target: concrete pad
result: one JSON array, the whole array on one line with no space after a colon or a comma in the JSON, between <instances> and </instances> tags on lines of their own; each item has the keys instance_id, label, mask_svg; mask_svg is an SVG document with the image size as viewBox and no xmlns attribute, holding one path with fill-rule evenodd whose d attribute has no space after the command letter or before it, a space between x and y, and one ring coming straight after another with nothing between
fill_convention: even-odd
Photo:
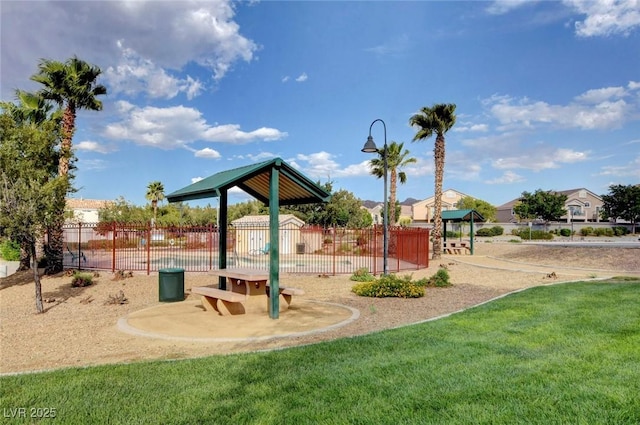
<instances>
[{"instance_id":1,"label":"concrete pad","mask_svg":"<svg viewBox=\"0 0 640 425\"><path fill-rule=\"evenodd\" d=\"M359 318L359 310L350 307L331 303L304 300L298 300L287 309L281 312L278 319L272 319L265 313L250 313L242 315L224 316L205 310L199 299L162 304L131 313L118 321L118 327L121 331L139 336L164 339L203 342L252 341L301 336L331 330L345 325Z\"/></svg>"}]
</instances>

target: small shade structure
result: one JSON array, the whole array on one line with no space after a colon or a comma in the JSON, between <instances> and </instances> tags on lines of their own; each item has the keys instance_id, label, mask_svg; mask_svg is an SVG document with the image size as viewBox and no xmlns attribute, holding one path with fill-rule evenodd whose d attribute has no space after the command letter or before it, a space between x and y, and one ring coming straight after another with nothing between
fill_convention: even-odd
<instances>
[{"instance_id":1,"label":"small shade structure","mask_svg":"<svg viewBox=\"0 0 640 425\"><path fill-rule=\"evenodd\" d=\"M167 198L169 202L178 202L215 197L220 197L219 226L220 235L219 242L219 269L227 269L227 260L226 256L227 248L228 202L227 194L229 189L236 186L268 206L270 219L269 228L270 243L269 247L270 263L269 270L271 294L279 294L279 205L289 205L328 202L331 195L307 177L292 167L280 158L270 160L220 172L169 194ZM279 315L279 296L271 296L269 306L269 314L272 319L277 319ZM220 289L226 289L226 279L220 276L219 285Z\"/></svg>"},{"instance_id":2,"label":"small shade structure","mask_svg":"<svg viewBox=\"0 0 640 425\"><path fill-rule=\"evenodd\" d=\"M485 219L477 211L470 209L464 210L450 210L442 211L442 218L444 225L444 241L446 241L447 222L470 222L470 254L474 255L474 223L481 222L485 222Z\"/></svg>"}]
</instances>

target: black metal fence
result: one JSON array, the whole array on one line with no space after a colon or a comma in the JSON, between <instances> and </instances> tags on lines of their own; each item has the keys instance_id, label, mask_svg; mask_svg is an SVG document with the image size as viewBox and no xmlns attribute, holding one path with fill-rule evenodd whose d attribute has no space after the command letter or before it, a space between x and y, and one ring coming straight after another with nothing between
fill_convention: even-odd
<instances>
[{"instance_id":1,"label":"black metal fence","mask_svg":"<svg viewBox=\"0 0 640 425\"><path fill-rule=\"evenodd\" d=\"M181 226L151 227L147 224L131 223L102 223L98 224L76 223L64 225L65 251L64 268L143 271L148 274L164 268L179 267L191 272L206 272L218 268L219 250L219 233L216 226ZM300 227L294 224L283 224L279 229L279 249L280 269L281 273L322 274L349 274L364 267L374 274L383 272L383 232L380 226L363 229L327 228L308 226ZM259 223L245 223L241 226L229 226L227 236L227 266L269 269L269 224ZM392 227L389 231L388 268L391 273L428 267L429 255L429 229Z\"/></svg>"}]
</instances>

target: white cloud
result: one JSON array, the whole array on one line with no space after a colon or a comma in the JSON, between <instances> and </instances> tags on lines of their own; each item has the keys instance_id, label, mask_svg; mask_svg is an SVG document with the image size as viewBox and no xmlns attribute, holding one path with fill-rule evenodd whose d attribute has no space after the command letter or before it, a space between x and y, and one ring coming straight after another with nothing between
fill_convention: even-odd
<instances>
[{"instance_id":1,"label":"white cloud","mask_svg":"<svg viewBox=\"0 0 640 425\"><path fill-rule=\"evenodd\" d=\"M636 156L633 160L626 164L621 165L603 166L599 175L613 176L618 177L630 177L634 180L640 180L640 156Z\"/></svg>"},{"instance_id":2,"label":"white cloud","mask_svg":"<svg viewBox=\"0 0 640 425\"><path fill-rule=\"evenodd\" d=\"M74 144L74 148L81 151L87 151L100 153L105 154L115 150L111 148L97 142L93 141L83 141L78 143Z\"/></svg>"},{"instance_id":3,"label":"white cloud","mask_svg":"<svg viewBox=\"0 0 640 425\"><path fill-rule=\"evenodd\" d=\"M123 54L118 65L108 67L103 74L111 91L116 94L120 92L133 96L141 92L145 93L152 98L173 98L181 92L185 93L188 99L192 99L201 93L204 88L203 83L188 76L184 79L177 78L170 75L163 69L159 67L151 60L141 58L133 49L124 47L123 42L119 40L117 44Z\"/></svg>"},{"instance_id":4,"label":"white cloud","mask_svg":"<svg viewBox=\"0 0 640 425\"><path fill-rule=\"evenodd\" d=\"M308 78L307 74L303 72L303 73L294 80L297 82L303 82L307 80Z\"/></svg>"},{"instance_id":5,"label":"white cloud","mask_svg":"<svg viewBox=\"0 0 640 425\"><path fill-rule=\"evenodd\" d=\"M486 9L486 11L491 14L498 15L505 14L515 9L535 3L531 0L494 0Z\"/></svg>"},{"instance_id":6,"label":"white cloud","mask_svg":"<svg viewBox=\"0 0 640 425\"><path fill-rule=\"evenodd\" d=\"M191 184L196 183L204 179L204 177L203 177L197 176L199 177L195 177L191 179Z\"/></svg>"},{"instance_id":7,"label":"white cloud","mask_svg":"<svg viewBox=\"0 0 640 425\"><path fill-rule=\"evenodd\" d=\"M640 82L630 81L627 86L629 90L636 90L640 89Z\"/></svg>"},{"instance_id":8,"label":"white cloud","mask_svg":"<svg viewBox=\"0 0 640 425\"><path fill-rule=\"evenodd\" d=\"M563 164L579 162L589 159L589 152L580 152L562 148L552 150L547 148L539 148L539 149L528 151L523 151L518 155L500 157L492 160L492 166L497 169L527 169L535 171L539 171L558 168Z\"/></svg>"},{"instance_id":9,"label":"white cloud","mask_svg":"<svg viewBox=\"0 0 640 425\"><path fill-rule=\"evenodd\" d=\"M251 61L260 47L241 34L239 25L234 21L235 15L233 2L229 0L211 2L159 1L99 1L3 2L1 18L3 45L12 49L1 49L0 62L11 63L11 67L3 67L3 99L15 87L24 86L25 75L34 73L34 66L41 57L66 58L74 54L106 70L111 66L119 84L123 84L122 79L141 66L148 71L148 66L152 66L153 74L169 93L175 82L168 70L182 71L187 65L197 65L209 71L215 81L221 80L237 61ZM196 80L179 82L178 87L187 86L183 90L195 97L198 85ZM122 62L122 51L115 40L122 40L134 56ZM24 22L38 22L25 31ZM134 66L128 69L131 60Z\"/></svg>"},{"instance_id":10,"label":"white cloud","mask_svg":"<svg viewBox=\"0 0 640 425\"><path fill-rule=\"evenodd\" d=\"M502 130L521 127L532 128L539 124L546 124L561 128L600 129L608 129L617 128L627 121L633 112L637 109L637 105L625 101L622 97L629 96L630 92L621 87L611 87L588 91L576 97L575 101L565 105L554 105L541 101L533 101L527 98L518 99L502 96L493 96L483 101L484 105L489 108L491 114L503 124Z\"/></svg>"},{"instance_id":11,"label":"white cloud","mask_svg":"<svg viewBox=\"0 0 640 425\"><path fill-rule=\"evenodd\" d=\"M507 171L502 175L493 179L487 180L483 183L490 184L509 184L521 182L525 180L521 175L519 175L512 171Z\"/></svg>"},{"instance_id":12,"label":"white cloud","mask_svg":"<svg viewBox=\"0 0 640 425\"><path fill-rule=\"evenodd\" d=\"M396 37L379 45L370 48L366 48L365 51L381 55L397 54L401 53L405 51L409 48L409 37L405 34Z\"/></svg>"},{"instance_id":13,"label":"white cloud","mask_svg":"<svg viewBox=\"0 0 640 425\"><path fill-rule=\"evenodd\" d=\"M287 132L282 132L276 129L263 127L249 132L242 131L238 124L230 124L214 126L209 125L197 109L181 106L162 108L148 106L143 108L137 107L127 102L117 102L117 108L123 115L123 120L107 125L104 132L105 136L114 139L129 140L137 144L151 146L163 149L172 149L185 146L195 141L221 142L239 144L262 140L269 141L278 140L287 136Z\"/></svg>"},{"instance_id":14,"label":"white cloud","mask_svg":"<svg viewBox=\"0 0 640 425\"><path fill-rule=\"evenodd\" d=\"M640 26L640 2L636 0L565 0L562 2L571 8L581 15L585 15L584 20L575 22L575 28L577 36L586 37L620 35L627 36L636 28Z\"/></svg>"},{"instance_id":15,"label":"white cloud","mask_svg":"<svg viewBox=\"0 0 640 425\"><path fill-rule=\"evenodd\" d=\"M469 122L463 122L455 124L457 125L452 128L452 131L457 132L486 132L489 130L489 126L486 124L476 124Z\"/></svg>"},{"instance_id":16,"label":"white cloud","mask_svg":"<svg viewBox=\"0 0 640 425\"><path fill-rule=\"evenodd\" d=\"M213 149L209 148L205 148L195 152L195 156L201 158L213 159L217 159L221 157L220 153L217 151Z\"/></svg>"},{"instance_id":17,"label":"white cloud","mask_svg":"<svg viewBox=\"0 0 640 425\"><path fill-rule=\"evenodd\" d=\"M288 81L289 81L290 77L288 76L284 76L286 77L283 77L281 81L284 83Z\"/></svg>"},{"instance_id":18,"label":"white cloud","mask_svg":"<svg viewBox=\"0 0 640 425\"><path fill-rule=\"evenodd\" d=\"M108 161L106 161L99 159L83 159L82 162L82 169L85 170L93 170L95 171L107 169L110 164Z\"/></svg>"}]
</instances>

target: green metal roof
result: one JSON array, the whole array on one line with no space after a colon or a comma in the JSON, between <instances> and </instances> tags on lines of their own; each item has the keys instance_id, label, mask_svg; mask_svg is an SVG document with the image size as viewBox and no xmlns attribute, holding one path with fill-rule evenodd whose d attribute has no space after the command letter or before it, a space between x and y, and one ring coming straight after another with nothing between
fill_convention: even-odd
<instances>
[{"instance_id":1,"label":"green metal roof","mask_svg":"<svg viewBox=\"0 0 640 425\"><path fill-rule=\"evenodd\" d=\"M442 211L442 221L451 221L455 222L460 221L470 221L479 222L483 222L486 220L477 211L469 209L464 210L450 210Z\"/></svg>"},{"instance_id":2,"label":"green metal roof","mask_svg":"<svg viewBox=\"0 0 640 425\"><path fill-rule=\"evenodd\" d=\"M280 205L304 204L322 202L328 202L331 195L307 177L292 167L280 158L270 160L220 172L169 194L167 198L169 202L176 202L200 199L220 196L221 190L227 190L236 186L265 204L269 205L269 191L271 170L275 168L279 170L279 201Z\"/></svg>"}]
</instances>

